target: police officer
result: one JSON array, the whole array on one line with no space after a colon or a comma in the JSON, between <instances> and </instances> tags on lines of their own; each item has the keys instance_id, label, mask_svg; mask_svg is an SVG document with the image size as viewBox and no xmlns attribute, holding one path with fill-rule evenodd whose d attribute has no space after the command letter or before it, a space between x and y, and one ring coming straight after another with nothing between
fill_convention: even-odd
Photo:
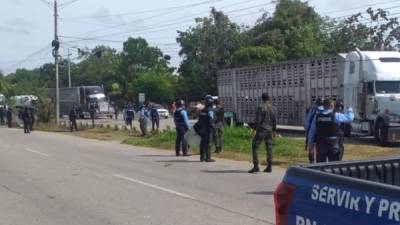
<instances>
[{"instance_id":1,"label":"police officer","mask_svg":"<svg viewBox=\"0 0 400 225\"><path fill-rule=\"evenodd\" d=\"M254 127L253 127L256 131L255 138L254 136L252 145L253 163L254 165L252 169L247 172L251 173L255 173L260 171L259 166L258 153L258 149L261 143L264 141L266 145L267 157L266 162L267 160L267 168L263 171L268 173L272 172L272 141L276 134L276 116L273 107L269 101L269 97L267 93L262 93L262 102L259 106L256 112L256 117Z\"/></svg>"},{"instance_id":2,"label":"police officer","mask_svg":"<svg viewBox=\"0 0 400 225\"><path fill-rule=\"evenodd\" d=\"M176 156L180 156L180 150L182 147L182 152L183 156L188 156L188 145L184 137L185 133L189 130L191 126L189 122L188 116L186 111L184 108L185 102L181 99L180 99L176 101L176 106L177 108L173 114L173 117L176 129L176 142L175 144Z\"/></svg>"},{"instance_id":3,"label":"police officer","mask_svg":"<svg viewBox=\"0 0 400 225\"><path fill-rule=\"evenodd\" d=\"M345 131L347 125L349 125L345 123L341 123L339 126L338 133L338 138L339 156L339 161L342 161L344 153L344 143ZM335 103L335 112L338 113L344 113L344 105L343 100L337 100Z\"/></svg>"},{"instance_id":4,"label":"police officer","mask_svg":"<svg viewBox=\"0 0 400 225\"><path fill-rule=\"evenodd\" d=\"M10 107L7 109L6 115L7 119L8 128L11 128L12 126L12 111Z\"/></svg>"},{"instance_id":5,"label":"police officer","mask_svg":"<svg viewBox=\"0 0 400 225\"><path fill-rule=\"evenodd\" d=\"M314 163L315 159L314 148L308 148L308 135L311 125L311 123L316 113L321 112L323 109L323 99L319 97L315 100L315 101L312 106L307 109L305 118L304 123L304 128L306 132L306 139L305 146L305 150L308 151L308 155L309 163Z\"/></svg>"},{"instance_id":6,"label":"police officer","mask_svg":"<svg viewBox=\"0 0 400 225\"><path fill-rule=\"evenodd\" d=\"M5 120L4 122L5 111L5 108L2 106L0 106L0 125L4 124Z\"/></svg>"},{"instance_id":7,"label":"police officer","mask_svg":"<svg viewBox=\"0 0 400 225\"><path fill-rule=\"evenodd\" d=\"M30 115L28 111L28 109L29 108L25 107L23 112L22 113L22 119L24 126L24 133L30 133L30 119L31 121Z\"/></svg>"},{"instance_id":8,"label":"police officer","mask_svg":"<svg viewBox=\"0 0 400 225\"><path fill-rule=\"evenodd\" d=\"M133 106L132 104L128 104L125 106L124 113L125 123L128 127L129 125L129 133L132 134L132 122L134 119L134 111Z\"/></svg>"},{"instance_id":9,"label":"police officer","mask_svg":"<svg viewBox=\"0 0 400 225\"><path fill-rule=\"evenodd\" d=\"M203 161L209 162L213 162L216 160L211 159L210 145L210 141L212 133L213 122L214 114L212 109L214 101L212 97L213 96L207 95L205 98L205 106L200 112L198 121L195 125L195 130L197 134L201 137L200 148L200 161L205 162Z\"/></svg>"},{"instance_id":10,"label":"police officer","mask_svg":"<svg viewBox=\"0 0 400 225\"><path fill-rule=\"evenodd\" d=\"M69 113L70 127L70 131L73 132L74 127L76 132L77 130L78 132L77 124L76 120L77 120L76 108L77 107L73 106Z\"/></svg>"},{"instance_id":11,"label":"police officer","mask_svg":"<svg viewBox=\"0 0 400 225\"><path fill-rule=\"evenodd\" d=\"M146 136L148 133L147 129L149 118L150 117L149 112L146 106L144 105L142 105L140 109L139 116L140 129L142 133L142 136Z\"/></svg>"},{"instance_id":12,"label":"police officer","mask_svg":"<svg viewBox=\"0 0 400 225\"><path fill-rule=\"evenodd\" d=\"M216 108L214 110L215 119L214 117L213 137L214 141L216 150L215 153L219 153L222 152L222 129L224 125L224 109L220 104L219 100L215 100L215 104Z\"/></svg>"},{"instance_id":13,"label":"police officer","mask_svg":"<svg viewBox=\"0 0 400 225\"><path fill-rule=\"evenodd\" d=\"M324 109L320 112L315 115L310 126L310 130L308 134L308 142L309 148L313 148L316 142L316 159L317 163L321 162L332 161L339 161L339 156L338 135L339 125L342 123L350 123L354 118L354 114L350 107L345 114L333 111L334 107L330 99L324 99L323 104Z\"/></svg>"},{"instance_id":14,"label":"police officer","mask_svg":"<svg viewBox=\"0 0 400 225\"><path fill-rule=\"evenodd\" d=\"M95 126L95 120L94 122L95 118L96 111L95 109L95 105L92 103L91 102L89 112L91 120L92 120L92 128L96 127Z\"/></svg>"},{"instance_id":15,"label":"police officer","mask_svg":"<svg viewBox=\"0 0 400 225\"><path fill-rule=\"evenodd\" d=\"M160 117L158 112L157 109L153 103L150 111L150 113L152 124L152 131L154 131L156 126L157 130L160 128L159 127Z\"/></svg>"}]
</instances>

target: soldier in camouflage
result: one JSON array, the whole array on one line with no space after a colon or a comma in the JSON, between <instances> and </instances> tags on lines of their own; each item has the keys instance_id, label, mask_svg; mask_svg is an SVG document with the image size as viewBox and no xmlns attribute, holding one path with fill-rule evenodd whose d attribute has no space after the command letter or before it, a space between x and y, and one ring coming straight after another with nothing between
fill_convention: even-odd
<instances>
[{"instance_id":1,"label":"soldier in camouflage","mask_svg":"<svg viewBox=\"0 0 400 225\"><path fill-rule=\"evenodd\" d=\"M256 117L254 127L253 127L256 132L255 136L253 139L252 149L253 157L253 163L254 165L252 169L247 172L251 173L255 173L260 171L259 166L258 153L258 149L261 143L265 142L266 146L267 156L267 168L263 171L268 173L272 172L272 141L276 134L276 116L273 107L269 101L269 97L267 93L262 93L262 102L258 108L256 113Z\"/></svg>"}]
</instances>

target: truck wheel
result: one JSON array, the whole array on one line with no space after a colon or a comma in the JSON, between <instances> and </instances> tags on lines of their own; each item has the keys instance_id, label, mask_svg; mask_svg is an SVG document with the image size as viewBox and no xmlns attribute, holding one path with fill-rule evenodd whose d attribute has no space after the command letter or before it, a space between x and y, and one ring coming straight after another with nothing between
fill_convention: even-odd
<instances>
[{"instance_id":1,"label":"truck wheel","mask_svg":"<svg viewBox=\"0 0 400 225\"><path fill-rule=\"evenodd\" d=\"M388 144L388 129L383 120L379 120L377 125L376 130L375 136L381 146L387 146Z\"/></svg>"}]
</instances>

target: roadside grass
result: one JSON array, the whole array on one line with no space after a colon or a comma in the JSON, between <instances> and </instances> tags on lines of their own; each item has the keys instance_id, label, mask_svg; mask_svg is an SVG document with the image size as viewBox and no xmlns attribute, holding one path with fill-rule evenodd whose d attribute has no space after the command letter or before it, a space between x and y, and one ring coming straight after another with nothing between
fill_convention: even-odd
<instances>
[{"instance_id":1,"label":"roadside grass","mask_svg":"<svg viewBox=\"0 0 400 225\"><path fill-rule=\"evenodd\" d=\"M54 132L64 132L67 134L90 139L94 139L104 141L117 141L124 144L154 148L171 151L171 154L174 154L175 142L176 135L174 130L167 130L160 132L152 132L148 137L140 137L140 135L135 129L132 135L129 135L128 131L116 130L109 128L90 128L82 129L78 132L71 132L66 128L61 128L54 125L42 124L38 124L35 129L40 130ZM213 157L230 159L234 160L251 162L252 158L252 141L251 130L247 128L234 128L228 127L224 129L223 138L223 152L219 154L212 154ZM308 163L307 153L304 149L304 140L282 137L276 137L273 143L273 164L278 166L285 167L296 164L304 164ZM345 160L358 160L385 157L396 156L400 155L400 147L394 147L384 148L371 143L362 144L358 143L345 144ZM261 144L259 151L259 158L261 162L265 162L266 156L265 144ZM191 149L190 154L199 154L199 149ZM212 152L216 149L212 147Z\"/></svg>"}]
</instances>

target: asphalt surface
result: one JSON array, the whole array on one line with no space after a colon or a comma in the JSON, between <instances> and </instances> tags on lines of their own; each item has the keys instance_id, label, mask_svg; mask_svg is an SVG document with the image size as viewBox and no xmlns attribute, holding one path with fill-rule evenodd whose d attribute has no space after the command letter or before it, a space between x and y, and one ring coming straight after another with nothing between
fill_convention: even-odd
<instances>
[{"instance_id":1,"label":"asphalt surface","mask_svg":"<svg viewBox=\"0 0 400 225\"><path fill-rule=\"evenodd\" d=\"M253 175L246 172L251 164L226 160L218 160L214 163L199 163L197 155L186 158L173 156L171 152L123 145L113 142L104 142L79 138L61 134L40 132L36 131L29 135L23 135L23 130L0 128L0 220L2 225L73 225L103 225L109 224L162 225L237 225L274 224L273 192L284 174L284 169L275 168L272 174L261 173Z\"/></svg>"}]
</instances>

